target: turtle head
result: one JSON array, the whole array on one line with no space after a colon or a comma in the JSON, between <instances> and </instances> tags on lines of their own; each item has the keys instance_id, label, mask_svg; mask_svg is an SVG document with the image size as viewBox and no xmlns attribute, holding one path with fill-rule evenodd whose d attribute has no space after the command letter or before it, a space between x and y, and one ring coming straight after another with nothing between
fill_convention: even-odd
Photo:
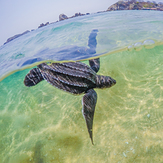
<instances>
[{"instance_id":1,"label":"turtle head","mask_svg":"<svg viewBox=\"0 0 163 163\"><path fill-rule=\"evenodd\" d=\"M109 76L107 76L97 75L96 82L96 87L99 88L109 88L116 84L116 80L115 80Z\"/></svg>"}]
</instances>

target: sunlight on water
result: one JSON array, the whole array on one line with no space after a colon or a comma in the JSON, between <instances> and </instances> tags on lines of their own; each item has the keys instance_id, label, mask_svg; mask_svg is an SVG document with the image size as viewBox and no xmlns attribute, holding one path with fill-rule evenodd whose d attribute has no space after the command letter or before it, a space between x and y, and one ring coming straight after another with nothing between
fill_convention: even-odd
<instances>
[{"instance_id":1,"label":"sunlight on water","mask_svg":"<svg viewBox=\"0 0 163 163\"><path fill-rule=\"evenodd\" d=\"M142 163L147 162L163 162L163 138L162 140L163 131L163 45L156 46L151 49L148 42L148 48L146 49L143 47L138 50L130 49L101 57L101 68L98 74L111 76L118 81L116 85L109 89L96 89L98 97L94 119L93 134L95 146L92 145L87 131L86 125L81 112L82 107L81 100L83 95L75 96L57 89L53 87L45 81L40 83L34 87L28 88L23 85L23 81L25 76L29 70L20 71L8 77L0 82L0 86L1 90L0 95L1 103L0 108L0 162L7 163L47 163L58 162L63 163L76 162L80 163L87 162L117 162L121 163L132 162Z\"/></svg>"}]
</instances>

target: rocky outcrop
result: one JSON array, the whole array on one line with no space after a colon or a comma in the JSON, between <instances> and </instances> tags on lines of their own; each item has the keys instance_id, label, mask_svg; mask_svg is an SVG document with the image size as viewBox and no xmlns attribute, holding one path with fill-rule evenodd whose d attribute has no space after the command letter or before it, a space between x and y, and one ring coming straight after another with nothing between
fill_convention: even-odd
<instances>
[{"instance_id":1,"label":"rocky outcrop","mask_svg":"<svg viewBox=\"0 0 163 163\"><path fill-rule=\"evenodd\" d=\"M74 17L76 17L85 15L86 14L82 14L79 12L80 13L75 13Z\"/></svg>"},{"instance_id":2,"label":"rocky outcrop","mask_svg":"<svg viewBox=\"0 0 163 163\"><path fill-rule=\"evenodd\" d=\"M158 3L158 4L153 2L147 1L148 2L144 2L140 0L123 0L119 1L116 3L110 6L107 10L108 11L123 10L156 10L163 11L163 5L162 3Z\"/></svg>"},{"instance_id":3,"label":"rocky outcrop","mask_svg":"<svg viewBox=\"0 0 163 163\"><path fill-rule=\"evenodd\" d=\"M49 24L49 22L45 23L44 25L44 23L40 24L41 25L37 28L39 28L43 27Z\"/></svg>"},{"instance_id":4,"label":"rocky outcrop","mask_svg":"<svg viewBox=\"0 0 163 163\"><path fill-rule=\"evenodd\" d=\"M59 21L61 21L67 19L76 17L85 15L89 15L91 13L81 14L80 12L78 13L74 13L76 14L70 17L68 17L64 14L60 14L59 17Z\"/></svg>"},{"instance_id":5,"label":"rocky outcrop","mask_svg":"<svg viewBox=\"0 0 163 163\"><path fill-rule=\"evenodd\" d=\"M23 35L31 31L28 30L20 34L15 35L7 39L7 41L3 44L5 44Z\"/></svg>"},{"instance_id":6,"label":"rocky outcrop","mask_svg":"<svg viewBox=\"0 0 163 163\"><path fill-rule=\"evenodd\" d=\"M69 18L64 14L60 14L59 17L59 21L61 21Z\"/></svg>"}]
</instances>

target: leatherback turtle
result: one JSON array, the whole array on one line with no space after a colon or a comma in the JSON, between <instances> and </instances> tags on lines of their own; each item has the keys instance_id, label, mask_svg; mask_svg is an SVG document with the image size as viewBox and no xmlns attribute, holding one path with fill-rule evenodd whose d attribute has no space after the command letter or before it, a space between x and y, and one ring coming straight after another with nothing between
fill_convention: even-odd
<instances>
[{"instance_id":1,"label":"leatherback turtle","mask_svg":"<svg viewBox=\"0 0 163 163\"><path fill-rule=\"evenodd\" d=\"M91 138L91 140L93 145L92 127L93 129L93 120L97 98L97 94L94 89L95 88L108 88L116 84L116 81L112 78L108 76L97 75L96 73L99 71L100 65L100 58L95 58L97 59L93 59L89 60L89 63L90 67L87 65L83 63L79 62L73 62L55 63L51 63L50 65L46 63L42 63L37 66L37 68L33 68L25 77L24 82L25 86L29 86L27 87L33 86L39 83L40 81L45 80L51 84L51 85L68 92L74 94L80 94L85 93L82 100L82 112L85 119L90 138ZM90 48L90 52L94 51L95 53L96 44L97 44L96 40L97 30L93 30L89 37L88 45Z\"/></svg>"}]
</instances>

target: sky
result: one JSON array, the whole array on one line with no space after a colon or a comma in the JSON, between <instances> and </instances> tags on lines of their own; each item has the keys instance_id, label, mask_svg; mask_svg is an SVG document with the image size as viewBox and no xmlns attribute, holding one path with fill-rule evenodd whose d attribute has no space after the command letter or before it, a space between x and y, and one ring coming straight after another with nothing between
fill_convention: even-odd
<instances>
[{"instance_id":1,"label":"sky","mask_svg":"<svg viewBox=\"0 0 163 163\"><path fill-rule=\"evenodd\" d=\"M1 21L0 30L0 46L10 37L14 36L14 35L22 33L27 30L37 29L40 24L48 22L51 23L56 21L59 20L59 15L63 13L69 17L79 12L84 14L87 13L94 13L99 11L103 11L107 10L107 8L118 1L119 0L64 0L0 0L0 23ZM155 0L155 2L163 2L163 0Z\"/></svg>"}]
</instances>

